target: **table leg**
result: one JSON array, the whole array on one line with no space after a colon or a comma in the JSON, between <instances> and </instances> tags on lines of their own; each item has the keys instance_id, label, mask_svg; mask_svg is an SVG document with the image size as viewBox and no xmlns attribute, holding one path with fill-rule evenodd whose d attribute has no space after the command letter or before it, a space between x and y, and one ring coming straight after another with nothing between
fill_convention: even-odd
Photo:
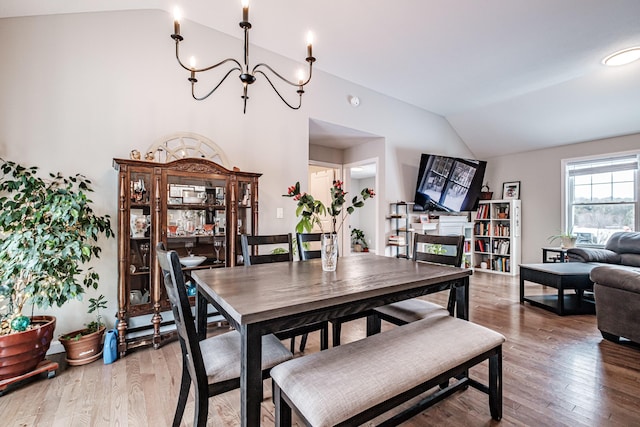
<instances>
[{"instance_id":1,"label":"table leg","mask_svg":"<svg viewBox=\"0 0 640 427\"><path fill-rule=\"evenodd\" d=\"M456 317L461 319L468 320L469 318L469 276L462 278L461 282L455 285L456 311Z\"/></svg>"},{"instance_id":2,"label":"table leg","mask_svg":"<svg viewBox=\"0 0 640 427\"><path fill-rule=\"evenodd\" d=\"M524 304L524 283L525 281L522 270L521 268L519 283L520 289L520 304Z\"/></svg>"},{"instance_id":3,"label":"table leg","mask_svg":"<svg viewBox=\"0 0 640 427\"><path fill-rule=\"evenodd\" d=\"M562 283L561 282L558 286L558 307L557 314L560 315L564 315L564 291Z\"/></svg>"},{"instance_id":4,"label":"table leg","mask_svg":"<svg viewBox=\"0 0 640 427\"><path fill-rule=\"evenodd\" d=\"M261 362L262 354L261 337L258 328L253 325L247 325L241 328L241 368L240 383L241 405L241 425L244 427L256 427L260 426L260 415L262 396L262 387Z\"/></svg>"}]
</instances>

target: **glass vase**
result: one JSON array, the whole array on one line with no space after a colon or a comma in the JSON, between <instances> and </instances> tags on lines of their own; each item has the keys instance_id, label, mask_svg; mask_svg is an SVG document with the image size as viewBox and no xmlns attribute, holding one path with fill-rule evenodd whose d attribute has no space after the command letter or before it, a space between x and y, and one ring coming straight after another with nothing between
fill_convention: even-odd
<instances>
[{"instance_id":1,"label":"glass vase","mask_svg":"<svg viewBox=\"0 0 640 427\"><path fill-rule=\"evenodd\" d=\"M321 244L321 255L322 265L323 271L334 271L336 270L338 254L338 239L337 234L326 233L322 235Z\"/></svg>"}]
</instances>

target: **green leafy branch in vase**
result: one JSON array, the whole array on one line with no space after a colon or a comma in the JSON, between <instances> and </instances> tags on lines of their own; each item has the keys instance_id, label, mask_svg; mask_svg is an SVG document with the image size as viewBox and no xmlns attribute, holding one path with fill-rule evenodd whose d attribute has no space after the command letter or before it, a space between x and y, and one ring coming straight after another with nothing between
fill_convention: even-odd
<instances>
[{"instance_id":1,"label":"green leafy branch in vase","mask_svg":"<svg viewBox=\"0 0 640 427\"><path fill-rule=\"evenodd\" d=\"M361 190L359 194L351 199L351 204L345 208L347 192L342 189L343 182L338 180L334 180L330 191L331 203L328 208L319 200L307 193L301 193L299 181L294 185L289 187L287 193L282 197L292 197L297 203L296 216L301 218L296 226L296 232L300 233L312 231L315 224L319 226L321 232L325 233L322 223L321 218L327 214L331 215L331 233L337 233L342 226L345 216L341 215L346 208L347 215L353 213L355 209L364 206L365 200L375 197L375 193L373 189L365 188Z\"/></svg>"}]
</instances>

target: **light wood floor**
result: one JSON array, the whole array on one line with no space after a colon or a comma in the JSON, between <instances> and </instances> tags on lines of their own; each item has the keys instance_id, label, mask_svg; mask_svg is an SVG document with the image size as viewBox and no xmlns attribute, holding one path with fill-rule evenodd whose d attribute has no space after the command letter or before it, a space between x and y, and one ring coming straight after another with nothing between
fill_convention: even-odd
<instances>
[{"instance_id":1,"label":"light wood floor","mask_svg":"<svg viewBox=\"0 0 640 427\"><path fill-rule=\"evenodd\" d=\"M408 426L625 426L640 425L640 349L636 346L615 344L602 340L596 326L595 316L590 315L562 317L527 305L519 305L517 280L478 272L471 279L471 320L500 332L508 338L503 348L504 400L504 415L500 424L490 419L487 396L471 388L456 394L404 424ZM180 354L178 342L172 342L159 350L145 349L135 352L109 366L98 362L86 366L61 369L55 378L38 380L11 391L0 399L0 426L166 426L171 424L179 384ZM238 426L239 395L236 390L210 400L210 426ZM343 330L344 342L364 337L364 320L348 323ZM266 380L263 407L263 426L273 425L270 382ZM472 375L484 381L486 377L486 363L471 370ZM183 422L185 426L192 424L193 403L190 399ZM318 351L318 336L312 334L307 352ZM447 295L437 295L427 299L442 303Z\"/></svg>"}]
</instances>

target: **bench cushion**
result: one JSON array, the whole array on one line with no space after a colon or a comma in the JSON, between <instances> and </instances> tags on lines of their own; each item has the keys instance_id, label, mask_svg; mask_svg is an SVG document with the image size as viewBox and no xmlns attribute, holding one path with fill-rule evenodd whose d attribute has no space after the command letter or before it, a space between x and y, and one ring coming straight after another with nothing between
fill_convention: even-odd
<instances>
[{"instance_id":1,"label":"bench cushion","mask_svg":"<svg viewBox=\"0 0 640 427\"><path fill-rule=\"evenodd\" d=\"M350 343L289 361L272 368L271 375L299 412L314 426L332 426L390 398L419 385L469 360L502 344L506 340L502 335L484 327L449 316L445 310L434 311L424 319Z\"/></svg>"},{"instance_id":2,"label":"bench cushion","mask_svg":"<svg viewBox=\"0 0 640 427\"><path fill-rule=\"evenodd\" d=\"M420 299L414 298L413 299L405 300L379 307L375 309L376 312L409 323L425 318L435 311L441 310L448 315L448 311L443 307L437 304Z\"/></svg>"}]
</instances>

